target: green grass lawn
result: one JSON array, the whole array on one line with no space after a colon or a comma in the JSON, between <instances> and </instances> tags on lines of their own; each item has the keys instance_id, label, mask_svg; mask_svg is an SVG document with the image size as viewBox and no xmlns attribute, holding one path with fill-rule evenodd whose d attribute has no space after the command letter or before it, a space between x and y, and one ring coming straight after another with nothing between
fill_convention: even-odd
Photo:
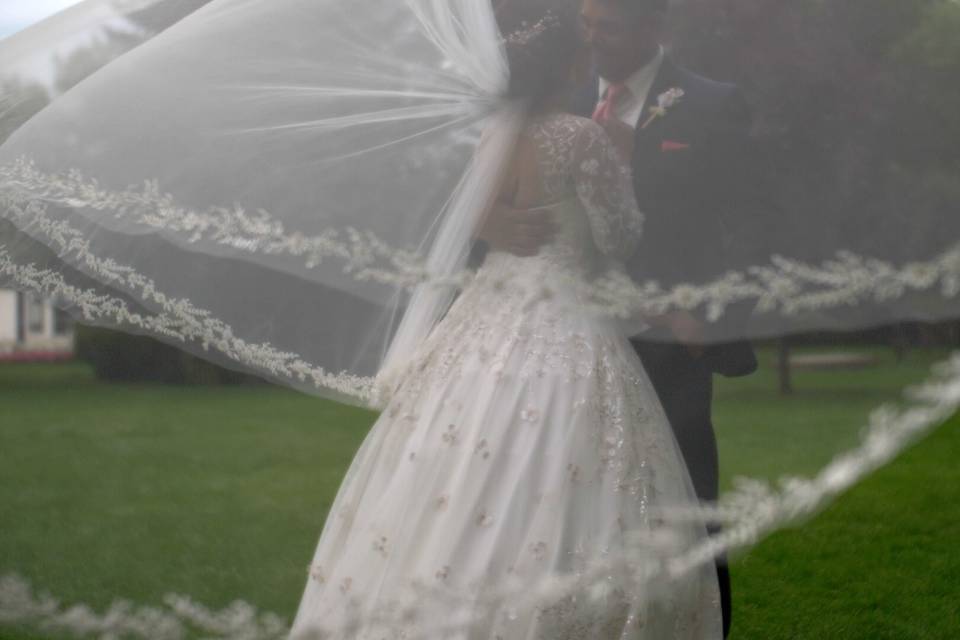
<instances>
[{"instance_id":1,"label":"green grass lawn","mask_svg":"<svg viewBox=\"0 0 960 640\"><path fill-rule=\"evenodd\" d=\"M865 640L960 639L960 428L960 418L956 417L846 494L808 523L776 533L748 552L736 554L732 567L734 595L734 640L835 638ZM852 372L806 372L795 374L795 394L786 398L777 394L772 353L761 353L761 373L745 379L719 381L715 412L724 481L736 474L776 477L779 467L811 475L840 449L854 446L871 408L900 397L903 386L925 379L932 364L946 355L941 352L913 352L900 364L886 351L876 351L883 366Z\"/></svg>"},{"instance_id":2,"label":"green grass lawn","mask_svg":"<svg viewBox=\"0 0 960 640\"><path fill-rule=\"evenodd\" d=\"M181 592L215 609L241 598L292 619L306 578L305 572L330 503L353 454L373 420L374 414L270 387L172 387L99 384L82 365L0 365L0 574L15 572L67 602L82 601L101 609L119 596L142 604L157 604L164 593ZM804 526L779 532L750 551L736 556L734 564L735 640L778 638L958 638L960 631L960 435L956 419L847 494ZM716 420L725 480L741 474L770 477L783 471L812 473L841 448L854 444L870 408L896 397L902 385L920 380L941 353L914 352L900 365L880 351L885 365L855 372L798 373L793 397L780 397L766 352L761 373L746 379L720 381L717 392ZM0 638L29 637L22 630L0 630Z\"/></svg>"}]
</instances>

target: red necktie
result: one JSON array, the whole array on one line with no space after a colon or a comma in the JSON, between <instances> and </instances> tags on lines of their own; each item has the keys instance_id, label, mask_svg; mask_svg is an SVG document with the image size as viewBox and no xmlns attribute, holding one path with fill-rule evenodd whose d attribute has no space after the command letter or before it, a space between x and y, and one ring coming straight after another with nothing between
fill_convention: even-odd
<instances>
[{"instance_id":1,"label":"red necktie","mask_svg":"<svg viewBox=\"0 0 960 640\"><path fill-rule=\"evenodd\" d=\"M622 83L617 83L609 85L602 100L597 106L593 114L593 119L598 122L602 123L614 115L614 105L616 101L627 89L626 85Z\"/></svg>"}]
</instances>

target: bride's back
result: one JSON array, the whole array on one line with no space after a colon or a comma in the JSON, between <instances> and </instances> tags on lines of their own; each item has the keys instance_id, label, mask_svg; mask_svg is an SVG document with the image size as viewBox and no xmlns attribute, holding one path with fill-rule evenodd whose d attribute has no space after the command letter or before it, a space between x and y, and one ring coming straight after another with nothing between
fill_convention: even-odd
<instances>
[{"instance_id":1,"label":"bride's back","mask_svg":"<svg viewBox=\"0 0 960 640\"><path fill-rule=\"evenodd\" d=\"M551 205L561 200L574 195L572 166L577 139L586 129L599 126L589 120L568 113L556 112L533 117L521 133L505 180L498 199L518 209L528 209Z\"/></svg>"},{"instance_id":2,"label":"bride's back","mask_svg":"<svg viewBox=\"0 0 960 640\"><path fill-rule=\"evenodd\" d=\"M552 112L532 117L522 132L501 190L499 200L519 209L547 209L556 225L556 234L538 255L562 259L563 264L592 269L599 254L622 259L635 245L642 227L642 216L636 208L630 167L619 156L603 128L592 120L561 112Z\"/></svg>"}]
</instances>

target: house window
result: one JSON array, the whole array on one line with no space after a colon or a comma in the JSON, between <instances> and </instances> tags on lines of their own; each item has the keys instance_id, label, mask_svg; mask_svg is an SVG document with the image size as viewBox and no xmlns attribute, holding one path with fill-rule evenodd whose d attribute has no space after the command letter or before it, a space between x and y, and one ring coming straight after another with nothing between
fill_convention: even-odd
<instances>
[{"instance_id":1,"label":"house window","mask_svg":"<svg viewBox=\"0 0 960 640\"><path fill-rule=\"evenodd\" d=\"M27 296L27 302L26 311L28 332L36 334L43 334L45 326L45 307L43 299L32 296Z\"/></svg>"},{"instance_id":2,"label":"house window","mask_svg":"<svg viewBox=\"0 0 960 640\"><path fill-rule=\"evenodd\" d=\"M55 307L53 319L54 324L53 329L55 335L62 336L69 334L72 328L72 319L67 312Z\"/></svg>"}]
</instances>

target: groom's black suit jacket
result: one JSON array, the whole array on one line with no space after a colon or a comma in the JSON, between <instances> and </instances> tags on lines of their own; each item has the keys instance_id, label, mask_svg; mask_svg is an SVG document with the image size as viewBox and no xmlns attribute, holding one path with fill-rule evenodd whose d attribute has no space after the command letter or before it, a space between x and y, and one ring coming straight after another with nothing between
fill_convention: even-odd
<instances>
[{"instance_id":1,"label":"groom's black suit jacket","mask_svg":"<svg viewBox=\"0 0 960 640\"><path fill-rule=\"evenodd\" d=\"M748 155L749 113L737 87L705 79L680 67L667 55L663 61L635 130L635 151L632 163L637 200L646 217L644 231L637 253L627 263L629 273L638 283L653 279L663 282L703 282L718 277L716 266L746 220L742 214L750 208L748 178L740 174ZM752 373L758 365L749 342L735 342L709 346L698 356L663 333L650 340L646 335L631 340L659 396L691 474L697 494L702 500L715 500L718 494L718 456L711 416L713 374L740 376ZM672 88L683 89L684 95L673 107L642 129L658 96ZM598 79L575 97L575 111L589 117L600 96ZM657 247L655 263L644 247ZM695 256L708 255L710 260L698 261Z\"/></svg>"}]
</instances>

